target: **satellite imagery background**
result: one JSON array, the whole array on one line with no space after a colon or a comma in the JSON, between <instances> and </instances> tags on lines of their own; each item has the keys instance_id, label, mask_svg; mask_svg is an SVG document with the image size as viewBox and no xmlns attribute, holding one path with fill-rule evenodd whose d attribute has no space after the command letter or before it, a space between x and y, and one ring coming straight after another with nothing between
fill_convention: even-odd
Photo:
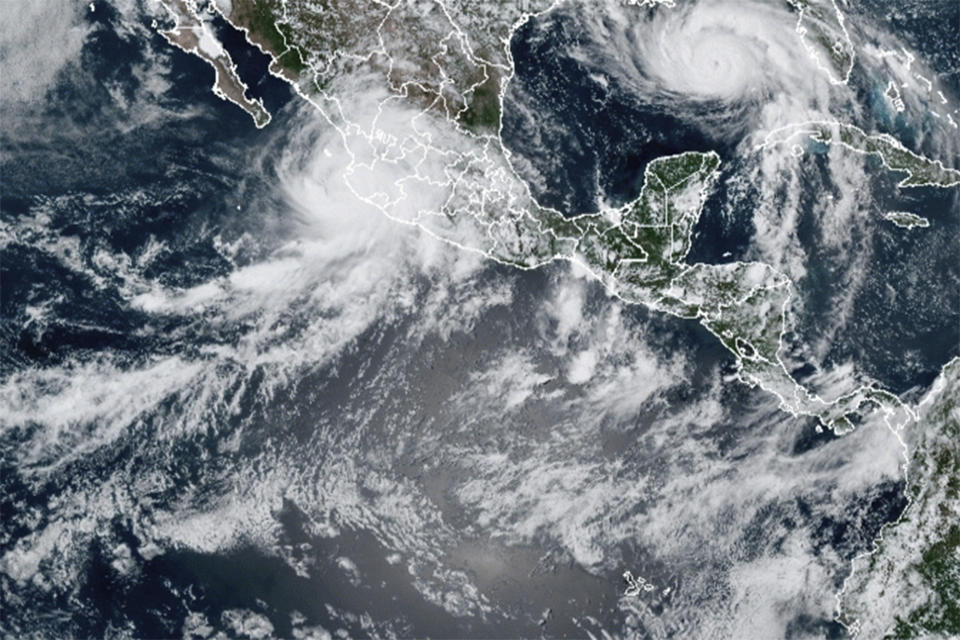
<instances>
[{"instance_id":1,"label":"satellite imagery background","mask_svg":"<svg viewBox=\"0 0 960 640\"><path fill-rule=\"evenodd\" d=\"M0 0L0 635L5 638L960 638L960 3L950 0Z\"/></svg>"}]
</instances>

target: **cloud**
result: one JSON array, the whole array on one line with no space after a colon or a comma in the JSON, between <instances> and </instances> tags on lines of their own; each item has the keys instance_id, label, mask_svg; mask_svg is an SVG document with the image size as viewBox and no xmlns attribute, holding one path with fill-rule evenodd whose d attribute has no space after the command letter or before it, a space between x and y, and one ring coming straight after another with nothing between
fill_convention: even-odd
<instances>
[{"instance_id":1,"label":"cloud","mask_svg":"<svg viewBox=\"0 0 960 640\"><path fill-rule=\"evenodd\" d=\"M0 30L0 63L3 67L1 99L4 103L26 103L42 99L45 93L54 86L58 75L67 64L77 58L84 43L92 28L89 24L84 22L84 14L90 10L87 4L82 2L63 3L56 0L39 0L21 3L17 0L3 0L2 4L4 16Z\"/></svg>"},{"instance_id":2,"label":"cloud","mask_svg":"<svg viewBox=\"0 0 960 640\"><path fill-rule=\"evenodd\" d=\"M607 2L602 10L583 11L571 8L584 35L571 44L570 55L588 71L615 79L642 103L664 105L674 113L697 115L715 129L730 126L742 132L744 116L754 112L756 119L746 125L761 130L822 116L840 104L848 104L853 96L846 87L835 87L807 53L796 32L797 16L788 6L759 2L730 2L726 0L706 0L648 9ZM717 107L730 110L727 117L719 115Z\"/></svg>"}]
</instances>

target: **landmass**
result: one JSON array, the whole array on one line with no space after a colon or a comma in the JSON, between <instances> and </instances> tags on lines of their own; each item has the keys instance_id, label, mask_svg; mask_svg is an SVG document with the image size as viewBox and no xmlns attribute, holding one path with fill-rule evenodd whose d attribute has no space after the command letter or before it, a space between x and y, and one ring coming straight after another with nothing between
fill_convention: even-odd
<instances>
[{"instance_id":1,"label":"landmass","mask_svg":"<svg viewBox=\"0 0 960 640\"><path fill-rule=\"evenodd\" d=\"M925 228L930 226L929 221L923 217L909 212L897 211L892 211L884 214L883 218L902 228L909 229L917 227Z\"/></svg>"},{"instance_id":2,"label":"landmass","mask_svg":"<svg viewBox=\"0 0 960 640\"><path fill-rule=\"evenodd\" d=\"M903 113L906 107L899 88L893 80L890 80L884 94L891 102L894 108L897 113Z\"/></svg>"},{"instance_id":3,"label":"landmass","mask_svg":"<svg viewBox=\"0 0 960 640\"><path fill-rule=\"evenodd\" d=\"M216 95L239 106L250 114L257 128L262 128L270 122L271 116L260 99L251 99L246 95L248 88L237 73L236 66L231 57L215 35L209 22L202 17L197 5L189 0L162 0L175 22L175 26L171 29L158 31L168 42L204 60L213 67L215 74L213 90Z\"/></svg>"},{"instance_id":4,"label":"landmass","mask_svg":"<svg viewBox=\"0 0 960 640\"><path fill-rule=\"evenodd\" d=\"M919 405L918 428L907 429L904 435L910 451L906 493L911 502L897 523L887 526L873 553L858 558L839 598L840 619L862 638L960 637L960 359L955 359L944 367L935 385Z\"/></svg>"},{"instance_id":5,"label":"landmass","mask_svg":"<svg viewBox=\"0 0 960 640\"><path fill-rule=\"evenodd\" d=\"M272 57L271 72L296 85L304 96L320 96L343 76L365 70L382 77L390 91L426 111L457 123L462 131L477 134L494 134L499 130L502 92L513 69L507 42L514 26L526 17L546 10L555 4L555 0L529 0L513 3L481 3L458 0L404 3L391 7L385 3L339 0L324 3L319 12L311 2L268 0L220 0L215 6L228 21L245 32L250 41Z\"/></svg>"},{"instance_id":6,"label":"landmass","mask_svg":"<svg viewBox=\"0 0 960 640\"><path fill-rule=\"evenodd\" d=\"M845 84L848 80L854 64L855 51L844 23L844 18L834 0L787 0L799 13L796 31L804 47L820 69L826 73L833 84Z\"/></svg>"},{"instance_id":7,"label":"landmass","mask_svg":"<svg viewBox=\"0 0 960 640\"><path fill-rule=\"evenodd\" d=\"M813 121L790 125L774 130L768 134L757 149L764 149L783 144L795 144L799 141L822 145L839 144L854 152L877 156L888 170L906 173L906 177L898 183L897 187L915 187L924 186L949 187L960 184L960 171L946 168L940 161L931 160L910 151L894 138L886 134L870 135L856 126L832 121Z\"/></svg>"}]
</instances>

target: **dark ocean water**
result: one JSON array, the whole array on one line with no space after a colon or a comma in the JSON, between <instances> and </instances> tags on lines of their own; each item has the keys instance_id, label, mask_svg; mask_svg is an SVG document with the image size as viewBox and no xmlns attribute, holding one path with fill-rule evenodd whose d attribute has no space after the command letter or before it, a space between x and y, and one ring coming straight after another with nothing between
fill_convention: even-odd
<instances>
[{"instance_id":1,"label":"dark ocean water","mask_svg":"<svg viewBox=\"0 0 960 640\"><path fill-rule=\"evenodd\" d=\"M256 131L248 114L212 94L213 69L199 59L174 49L155 32L118 29L122 17L107 3L97 3L97 11L84 14L93 29L78 59L60 73L55 87L46 97L7 117L14 125L1 132L3 150L0 219L8 228L22 230L0 255L0 375L3 379L27 368L53 368L68 362L91 362L104 355L131 366L155 355L179 353L189 356L207 343L230 343L236 336L197 327L195 318L154 316L130 307L119 289L122 285L110 268L99 268L95 254L137 256L151 243L164 245L143 276L164 286L189 287L230 273L237 265L271 250L270 238L279 235L272 209L270 176L249 163L250 151L266 149L277 137L275 131ZM134 555L142 567L139 581L122 580L103 557L109 550L94 541L78 583L62 592L16 586L5 573L2 577L3 634L25 637L100 637L127 627L138 637L179 637L185 603L180 590L199 583L237 603L250 595L233 591L246 572L270 574L270 565L242 555L222 560L173 555L150 561ZM151 434L162 428L163 410L177 411L177 400L172 398L120 443L67 466L61 473L39 482L14 461L41 425L5 430L0 445L0 550L7 552L32 528L59 517L45 506L62 493L130 471L158 468L187 482L208 481L217 464L206 467L198 460L217 448L216 435L183 441L162 454L149 445ZM265 75L266 57L241 43L242 35L232 30L226 41L254 95L263 95L281 131L291 93L285 84ZM145 118L137 99L145 82L160 74L169 87L154 105L164 111L158 118ZM264 242L230 258L216 247L215 236L230 240L252 231ZM103 534L115 543L132 539L127 518L119 516ZM39 324L30 319L29 308L47 308L45 320ZM44 220L34 232L24 230L31 217Z\"/></svg>"},{"instance_id":2,"label":"dark ocean water","mask_svg":"<svg viewBox=\"0 0 960 640\"><path fill-rule=\"evenodd\" d=\"M882 28L903 38L910 48L918 52L937 74L939 81L945 84L954 95L960 95L960 48L956 45L958 25L960 25L960 5L950 0L907 0L903 2L892 3L885 0L867 0L850 9L868 18Z\"/></svg>"},{"instance_id":3,"label":"dark ocean water","mask_svg":"<svg viewBox=\"0 0 960 640\"><path fill-rule=\"evenodd\" d=\"M644 166L656 157L688 151L718 151L723 159L729 159L727 132L712 131L706 126L718 113L719 105L703 101L680 113L664 102L645 102L611 76L600 80L568 53L585 36L575 14L562 12L529 21L515 34L511 48L516 71L505 97L502 137L507 147L528 159L545 182L543 189L534 183L533 193L541 203L555 208L569 216L596 211L599 197L617 206L637 197L642 186Z\"/></svg>"},{"instance_id":4,"label":"dark ocean water","mask_svg":"<svg viewBox=\"0 0 960 640\"><path fill-rule=\"evenodd\" d=\"M53 92L21 116L17 127L4 130L4 191L0 199L0 216L13 226L40 214L47 220L45 231L26 235L6 248L3 264L3 372L31 363L55 364L77 352L117 349L135 355L142 351L180 349L183 345L165 343L172 327L151 325L147 317L124 306L108 269L99 269L92 257L99 251L136 256L151 242L164 244L163 252L147 268L145 275L164 285L188 287L227 273L234 267L213 244L218 233L228 240L260 226L261 236L270 237L269 177L248 164L249 150L263 148L274 135L251 128L249 116L210 93L213 70L201 60L174 50L155 32L147 42L116 31L116 13L107 5L86 16L96 27L84 47L80 60L63 71ZM169 85L158 106L169 113L146 122L135 101L146 79L138 70L160 55L169 56L169 69L163 72ZM252 91L269 96L268 106L278 113L289 100L290 90L274 78L263 78L267 59L248 46L238 60L241 73L257 80ZM80 269L72 269L45 247L45 239L55 245L58 238L75 239ZM38 333L26 322L25 308L47 305L53 305L53 322ZM128 103L122 104L107 92L116 87ZM99 287L90 279L99 273L108 281Z\"/></svg>"},{"instance_id":5,"label":"dark ocean water","mask_svg":"<svg viewBox=\"0 0 960 640\"><path fill-rule=\"evenodd\" d=\"M814 214L820 193L829 193L832 187L824 178L822 157L814 160L805 174L811 187L802 200L796 235L806 254L804 278L794 284L800 303L790 342L796 344L815 343L829 331L836 331L820 364L827 367L852 361L863 375L886 389L916 400L933 382L944 365L960 353L960 215L960 195L957 190L926 187L897 190L898 175L886 173L878 163L867 161L874 173L869 183L873 198L867 205L868 220L852 227L848 241L839 246L825 237L821 220ZM910 211L929 219L929 228L902 229L881 218L888 211Z\"/></svg>"}]
</instances>

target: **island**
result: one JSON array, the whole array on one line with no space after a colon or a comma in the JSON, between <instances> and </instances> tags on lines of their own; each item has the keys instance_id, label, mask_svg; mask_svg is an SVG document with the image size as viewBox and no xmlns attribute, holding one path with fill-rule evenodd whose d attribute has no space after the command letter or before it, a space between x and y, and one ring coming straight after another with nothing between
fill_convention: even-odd
<instances>
[{"instance_id":1,"label":"island","mask_svg":"<svg viewBox=\"0 0 960 640\"><path fill-rule=\"evenodd\" d=\"M892 211L884 214L883 218L901 228L910 229L918 227L925 228L930 226L929 221L923 217L909 212L897 211Z\"/></svg>"}]
</instances>

